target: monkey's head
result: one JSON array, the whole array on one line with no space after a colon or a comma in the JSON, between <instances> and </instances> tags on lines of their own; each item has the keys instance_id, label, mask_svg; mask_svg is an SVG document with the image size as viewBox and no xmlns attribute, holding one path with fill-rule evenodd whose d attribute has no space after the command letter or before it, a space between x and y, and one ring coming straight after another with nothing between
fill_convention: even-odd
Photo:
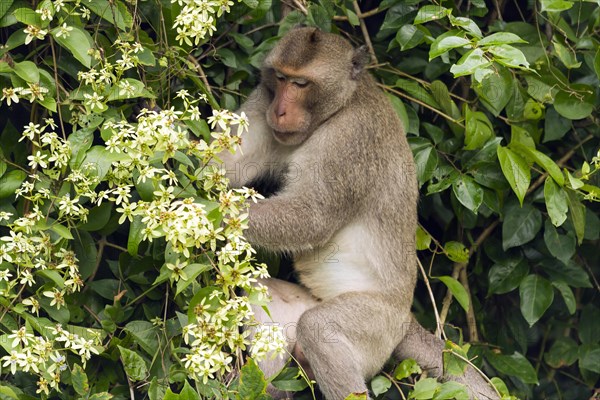
<instances>
[{"instance_id":1,"label":"monkey's head","mask_svg":"<svg viewBox=\"0 0 600 400\"><path fill-rule=\"evenodd\" d=\"M266 58L262 70L262 85L267 88L271 100L266 117L268 123L273 130L276 140L283 144L294 145L302 143L323 123L331 116L349 103L355 93L359 81L363 75L363 70L370 58L364 47L356 49L347 41L340 36L323 32L313 27L295 28L285 35Z\"/></svg>"}]
</instances>

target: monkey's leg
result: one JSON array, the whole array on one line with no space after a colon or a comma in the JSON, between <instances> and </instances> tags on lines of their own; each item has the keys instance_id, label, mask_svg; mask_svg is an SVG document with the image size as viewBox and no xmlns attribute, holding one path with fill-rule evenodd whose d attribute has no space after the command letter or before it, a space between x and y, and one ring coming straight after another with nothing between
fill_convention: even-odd
<instances>
[{"instance_id":1,"label":"monkey's leg","mask_svg":"<svg viewBox=\"0 0 600 400\"><path fill-rule=\"evenodd\" d=\"M287 344L287 352L296 354L295 349L297 340L296 335L297 323L301 315L308 309L318 304L317 300L309 293L307 289L299 285L272 278L270 279L262 280L261 283L267 286L272 299L268 306L270 316L264 311L262 307L253 307L256 320L264 324L278 325L283 331ZM287 361L287 357L273 359L268 358L258 363L259 366L267 378L279 372ZM268 390L270 395L276 399L292 398L291 393L279 391L270 384ZM302 367L308 368L307 364Z\"/></svg>"},{"instance_id":2,"label":"monkey's leg","mask_svg":"<svg viewBox=\"0 0 600 400\"><path fill-rule=\"evenodd\" d=\"M297 330L298 342L310 364L320 388L327 400L342 400L351 393L360 393L368 391L365 380L378 372L389 358L396 345L400 341L402 333L398 326L398 321L408 321L410 317L407 307L403 308L394 302L394 297L371 292L348 292L323 302L308 310L300 317Z\"/></svg>"},{"instance_id":3,"label":"monkey's leg","mask_svg":"<svg viewBox=\"0 0 600 400\"><path fill-rule=\"evenodd\" d=\"M443 375L443 358L444 342L433 334L425 329L412 317L410 324L405 326L406 335L394 351L394 355L399 359L412 358L431 375L437 377L454 380L467 386L471 398L483 400L492 399L499 399L498 395L479 373L469 366L464 376L456 377Z\"/></svg>"}]
</instances>

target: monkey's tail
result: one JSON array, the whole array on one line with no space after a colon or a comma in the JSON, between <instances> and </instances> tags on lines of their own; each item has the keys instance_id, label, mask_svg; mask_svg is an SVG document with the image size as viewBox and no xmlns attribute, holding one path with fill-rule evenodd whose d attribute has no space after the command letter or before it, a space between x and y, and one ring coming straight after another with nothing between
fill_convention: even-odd
<instances>
[{"instance_id":1,"label":"monkey's tail","mask_svg":"<svg viewBox=\"0 0 600 400\"><path fill-rule=\"evenodd\" d=\"M471 398L484 400L491 399L496 400L500 399L497 393L483 377L473 368L469 366L463 376L456 376L444 375L443 370L443 351L445 347L444 341L425 329L412 317L410 322L406 328L406 333L402 341L394 351L394 356L401 360L408 358L414 359L431 376L445 380L453 380L463 384L467 387Z\"/></svg>"}]
</instances>

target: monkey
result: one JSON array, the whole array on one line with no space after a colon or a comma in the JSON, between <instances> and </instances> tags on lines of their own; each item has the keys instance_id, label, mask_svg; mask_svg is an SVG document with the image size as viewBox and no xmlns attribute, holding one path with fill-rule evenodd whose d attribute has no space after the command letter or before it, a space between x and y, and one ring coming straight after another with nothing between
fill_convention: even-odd
<instances>
[{"instance_id":1,"label":"monkey","mask_svg":"<svg viewBox=\"0 0 600 400\"><path fill-rule=\"evenodd\" d=\"M258 182L270 182L271 195L249 205L248 228L244 235L252 245L271 251L291 254L299 284L270 278L261 282L268 286L272 298L268 315L259 309L255 310L257 318L264 322L273 321L285 327L290 342L289 349L309 371L327 400L340 400L352 393L368 393L366 381L378 373L393 353L400 357L411 357L435 376L443 377L442 353L444 342L420 326L410 311L417 278L416 232L418 193L415 166L402 124L389 102L365 68L370 58L364 46L355 48L343 37L311 27L296 27L288 32L267 55L262 65L260 83L240 108L248 117L250 130L242 138L239 152L218 154L232 186L250 186ZM498 395L476 371L469 367L465 376L454 379L465 382L472 398L497 399ZM284 366L285 360L274 360L259 364L266 376L274 374ZM273 389L271 393L278 399L291 396Z\"/></svg>"}]
</instances>

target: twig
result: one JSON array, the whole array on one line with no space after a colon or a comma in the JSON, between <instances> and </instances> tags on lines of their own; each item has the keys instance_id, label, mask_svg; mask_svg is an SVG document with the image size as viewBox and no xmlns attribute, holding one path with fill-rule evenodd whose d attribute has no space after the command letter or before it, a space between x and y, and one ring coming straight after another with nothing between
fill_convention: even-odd
<instances>
[{"instance_id":1,"label":"twig","mask_svg":"<svg viewBox=\"0 0 600 400\"><path fill-rule=\"evenodd\" d=\"M428 293L432 302L432 304L436 320L437 325L436 332L436 336L440 337L440 331L442 336L446 339L445 333L443 329L440 321L440 317L438 312L434 294L432 290L426 273L419 259L417 257L417 262L419 267L425 283L428 290Z\"/></svg>"},{"instance_id":2,"label":"twig","mask_svg":"<svg viewBox=\"0 0 600 400\"><path fill-rule=\"evenodd\" d=\"M190 54L189 56L188 54L188 59L195 67L197 71L200 78L204 84L207 90L207 91L212 92L212 91L211 87L203 70L198 60Z\"/></svg>"},{"instance_id":3,"label":"twig","mask_svg":"<svg viewBox=\"0 0 600 400\"><path fill-rule=\"evenodd\" d=\"M382 374L387 377L390 381L396 388L397 390L400 394L403 400L407 400L399 385L396 381L396 380L392 375L387 373L384 371L382 371Z\"/></svg>"},{"instance_id":4,"label":"twig","mask_svg":"<svg viewBox=\"0 0 600 400\"><path fill-rule=\"evenodd\" d=\"M459 121L447 114L431 106L424 102L406 94L400 91L387 86L377 82L377 85L384 89L393 93L408 100L412 101L428 109L450 121L464 128L465 124Z\"/></svg>"},{"instance_id":5,"label":"twig","mask_svg":"<svg viewBox=\"0 0 600 400\"><path fill-rule=\"evenodd\" d=\"M460 268L459 275L459 280L462 285L467 293L469 300L470 305L467 311L467 324L469 331L469 341L479 342L479 339L477 327L477 322L474 311L472 296L470 289L468 280L466 264L465 263L464 268Z\"/></svg>"},{"instance_id":6,"label":"twig","mask_svg":"<svg viewBox=\"0 0 600 400\"><path fill-rule=\"evenodd\" d=\"M359 21L361 30L370 54L372 59L371 58L371 62L378 63L378 62L372 43L365 23L363 19L359 17ZM356 13L358 15L362 14L357 0L353 0L353 6Z\"/></svg>"},{"instance_id":7,"label":"twig","mask_svg":"<svg viewBox=\"0 0 600 400\"><path fill-rule=\"evenodd\" d=\"M481 370L468 359L452 350L443 350L449 352L458 358L465 362L482 376L487 383L492 387L498 396L498 399L502 397L498 390L496 388L492 381Z\"/></svg>"},{"instance_id":8,"label":"twig","mask_svg":"<svg viewBox=\"0 0 600 400\"><path fill-rule=\"evenodd\" d=\"M375 8L375 9L360 13L361 14L357 13L357 18L362 19L367 18L387 10L387 6L386 8ZM335 16L334 15L333 20L338 21L348 21L348 17L346 16Z\"/></svg>"},{"instance_id":9,"label":"twig","mask_svg":"<svg viewBox=\"0 0 600 400\"><path fill-rule=\"evenodd\" d=\"M304 5L298 0L293 0L294 5L305 15L309 14L308 13L308 11Z\"/></svg>"}]
</instances>

